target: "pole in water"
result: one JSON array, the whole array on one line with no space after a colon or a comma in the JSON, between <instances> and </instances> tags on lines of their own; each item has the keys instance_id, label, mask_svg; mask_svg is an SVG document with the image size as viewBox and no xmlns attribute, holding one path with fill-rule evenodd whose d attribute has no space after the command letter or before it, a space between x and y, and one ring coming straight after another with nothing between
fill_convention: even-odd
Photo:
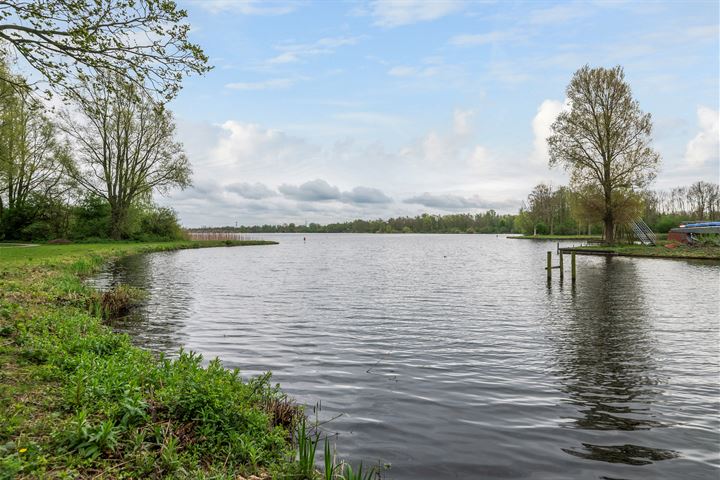
<instances>
[{"instance_id":1,"label":"pole in water","mask_svg":"<svg viewBox=\"0 0 720 480\"><path fill-rule=\"evenodd\" d=\"M546 267L547 273L547 277L548 281L550 281L552 276L552 253L551 251L547 251L547 269Z\"/></svg>"},{"instance_id":2,"label":"pole in water","mask_svg":"<svg viewBox=\"0 0 720 480\"><path fill-rule=\"evenodd\" d=\"M561 251L559 254L559 261L560 277L560 281L562 282L564 278L564 269L563 254Z\"/></svg>"},{"instance_id":3,"label":"pole in water","mask_svg":"<svg viewBox=\"0 0 720 480\"><path fill-rule=\"evenodd\" d=\"M576 255L574 251L571 254L571 272L572 282L574 283L576 280Z\"/></svg>"}]
</instances>

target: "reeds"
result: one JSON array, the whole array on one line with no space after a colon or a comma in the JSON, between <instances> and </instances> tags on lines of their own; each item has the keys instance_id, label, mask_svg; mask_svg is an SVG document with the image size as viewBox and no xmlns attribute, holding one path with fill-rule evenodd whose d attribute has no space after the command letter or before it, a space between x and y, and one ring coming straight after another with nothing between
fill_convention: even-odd
<instances>
[{"instance_id":1,"label":"reeds","mask_svg":"<svg viewBox=\"0 0 720 480\"><path fill-rule=\"evenodd\" d=\"M189 240L196 241L223 241L227 240L234 241L243 241L251 239L246 235L238 233L224 232L186 232L186 235Z\"/></svg>"},{"instance_id":2,"label":"reeds","mask_svg":"<svg viewBox=\"0 0 720 480\"><path fill-rule=\"evenodd\" d=\"M94 313L105 320L113 320L127 316L133 308L140 304L146 295L143 290L124 284L120 284L100 294L93 302Z\"/></svg>"},{"instance_id":3,"label":"reeds","mask_svg":"<svg viewBox=\"0 0 720 480\"><path fill-rule=\"evenodd\" d=\"M308 428L307 421L304 417L298 423L295 430L295 441L297 445L297 455L298 477L304 480L312 480L318 478L318 472L315 466L315 460L317 448L321 435L317 428ZM380 478L380 470L374 466L369 469L364 469L361 461L356 471L349 463L343 461L337 462L337 456L333 454L329 438L325 436L324 441L324 469L321 477L325 480L371 480Z\"/></svg>"}]
</instances>

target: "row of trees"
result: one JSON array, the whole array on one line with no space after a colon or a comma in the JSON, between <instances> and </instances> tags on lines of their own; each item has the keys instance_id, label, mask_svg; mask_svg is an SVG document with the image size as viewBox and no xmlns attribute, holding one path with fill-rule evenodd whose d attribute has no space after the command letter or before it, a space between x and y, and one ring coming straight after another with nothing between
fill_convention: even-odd
<instances>
[{"instance_id":1,"label":"row of trees","mask_svg":"<svg viewBox=\"0 0 720 480\"><path fill-rule=\"evenodd\" d=\"M186 12L166 0L100 0L91 2L62 0L29 0L25 2L0 2L0 239L32 239L92 236L120 239L140 235L176 236L180 232L174 212L152 206L151 193L173 187L189 186L191 169L181 144L174 140L174 121L165 104L178 93L184 75L208 71L207 59L199 47L187 41ZM9 66L22 60L39 74L43 82L29 83ZM58 113L47 108L45 100L54 94L65 104Z\"/></svg>"},{"instance_id":2,"label":"row of trees","mask_svg":"<svg viewBox=\"0 0 720 480\"><path fill-rule=\"evenodd\" d=\"M533 190L515 220L515 224L518 230L526 234L557 234L562 235L588 233L601 233L603 228L603 198L601 194L588 189L577 191L565 186L555 187L548 184L539 184ZM685 221L717 219L720 209L720 186L715 183L699 181L687 187L677 187L667 191L659 191L647 190L630 193L626 192L621 196L616 193L614 217L616 221L616 228L634 219L642 217L654 231L663 233Z\"/></svg>"},{"instance_id":3,"label":"row of trees","mask_svg":"<svg viewBox=\"0 0 720 480\"><path fill-rule=\"evenodd\" d=\"M170 112L146 93L115 75L98 76L77 87L61 112L55 114L44 108L42 101L35 97L23 78L10 73L6 65L0 65L0 238L34 240L63 237L80 238L86 236L117 239L153 235L142 229L144 217L161 216L166 219L170 213L152 205L151 192L175 186L184 187L189 184L190 166L180 144L174 141L174 126ZM176 236L180 231L175 220L170 229L159 236ZM89 211L109 218L88 219ZM97 208L97 200L103 202L108 208ZM99 228L88 228L88 223Z\"/></svg>"},{"instance_id":4,"label":"row of trees","mask_svg":"<svg viewBox=\"0 0 720 480\"><path fill-rule=\"evenodd\" d=\"M323 225L316 223L310 223L306 225L297 225L293 223L277 225L269 225L208 228L204 227L195 230L208 232L267 233L509 233L514 232L514 223L515 215L498 215L493 209L481 214L460 214L438 215L424 214L413 217L400 217L387 219L365 220L358 219L351 221Z\"/></svg>"}]
</instances>

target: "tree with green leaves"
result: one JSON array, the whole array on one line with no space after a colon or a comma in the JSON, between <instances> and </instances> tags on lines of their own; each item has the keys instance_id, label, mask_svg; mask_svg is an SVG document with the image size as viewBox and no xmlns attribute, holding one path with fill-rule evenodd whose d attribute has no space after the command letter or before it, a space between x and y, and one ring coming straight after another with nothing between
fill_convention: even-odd
<instances>
[{"instance_id":1,"label":"tree with green leaves","mask_svg":"<svg viewBox=\"0 0 720 480\"><path fill-rule=\"evenodd\" d=\"M641 111L638 101L633 98L630 86L626 83L623 68L619 66L609 69L584 66L575 73L566 91L571 109L560 114L552 125L552 134L548 139L551 166L561 165L571 174L571 185L574 189L595 188L602 194L601 215L604 226L604 239L609 242L614 241L615 229L620 220L617 213L627 202L633 191L646 187L655 178L660 162L660 155L651 148L652 123L650 114Z\"/></svg>"},{"instance_id":2,"label":"tree with green leaves","mask_svg":"<svg viewBox=\"0 0 720 480\"><path fill-rule=\"evenodd\" d=\"M75 103L76 110L63 112L64 121L62 125L76 151L78 165L70 174L88 193L99 196L108 202L111 211L110 236L116 239L126 236L128 213L136 202L149 199L153 192L162 192L174 187L184 188L190 185L191 168L182 145L174 140L175 126L171 113L163 105L156 102L144 91L131 84L124 83L119 76L110 75L97 78L83 86Z\"/></svg>"},{"instance_id":3,"label":"tree with green leaves","mask_svg":"<svg viewBox=\"0 0 720 480\"><path fill-rule=\"evenodd\" d=\"M0 54L17 54L42 75L53 86L67 93L72 93L89 77L95 76L99 72L111 72L151 94L166 101L173 98L179 90L183 77L191 73L201 74L209 70L206 57L201 48L188 40L189 25L184 21L188 14L169 0L0 0Z\"/></svg>"},{"instance_id":4,"label":"tree with green leaves","mask_svg":"<svg viewBox=\"0 0 720 480\"><path fill-rule=\"evenodd\" d=\"M2 79L0 75L0 229L6 237L16 238L24 227L28 226L41 212L43 206L51 202L57 202L68 192L70 185L66 174L71 167L71 159L67 146L59 137L57 128L44 113L42 105L25 90L12 87L23 82L22 78L15 77L12 84ZM5 65L0 64L0 74L10 76Z\"/></svg>"}]
</instances>

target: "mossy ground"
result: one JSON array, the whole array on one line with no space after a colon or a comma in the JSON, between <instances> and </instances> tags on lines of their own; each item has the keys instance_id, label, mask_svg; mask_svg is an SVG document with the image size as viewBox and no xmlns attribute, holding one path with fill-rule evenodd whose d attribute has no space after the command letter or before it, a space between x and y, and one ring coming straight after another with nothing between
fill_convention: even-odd
<instances>
[{"instance_id":1,"label":"mossy ground","mask_svg":"<svg viewBox=\"0 0 720 480\"><path fill-rule=\"evenodd\" d=\"M184 352L172 361L132 346L127 336L116 334L103 324L97 294L80 280L113 257L151 251L221 245L227 242L177 242L149 244L116 243L89 245L52 245L0 248L0 478L239 478L254 475L276 478L302 478L291 441L292 415L287 416L287 397L265 376L243 380L238 371L228 371L216 360L205 366L198 355Z\"/></svg>"}]
</instances>

